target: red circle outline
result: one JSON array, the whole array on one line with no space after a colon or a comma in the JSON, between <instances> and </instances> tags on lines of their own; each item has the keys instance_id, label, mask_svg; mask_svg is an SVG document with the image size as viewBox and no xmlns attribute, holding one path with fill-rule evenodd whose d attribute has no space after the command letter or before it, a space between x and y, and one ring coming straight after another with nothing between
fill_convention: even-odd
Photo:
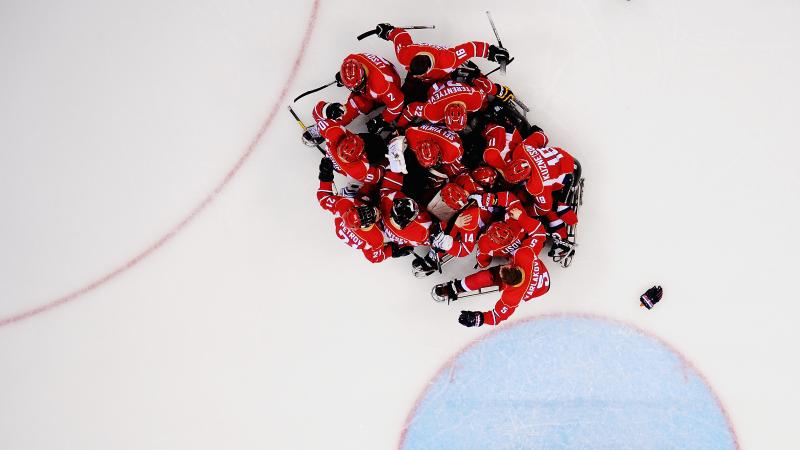
<instances>
[{"instance_id":1,"label":"red circle outline","mask_svg":"<svg viewBox=\"0 0 800 450\"><path fill-rule=\"evenodd\" d=\"M655 340L679 357L683 365L693 370L708 388L714 398L717 405L722 412L737 450L741 448L739 444L738 437L730 417L719 396L703 373L681 352L668 342L652 333L633 324L625 321L588 313L548 313L505 324L485 335L468 343L445 362L429 380L434 380L454 364L457 359L473 347L494 335L508 331L513 328L541 319L564 318L581 318L605 321L628 328L644 336ZM402 449L406 438L406 434L415 414L424 398L433 385L430 381L418 396L403 425L397 449Z\"/></svg>"},{"instance_id":2,"label":"red circle outline","mask_svg":"<svg viewBox=\"0 0 800 450\"><path fill-rule=\"evenodd\" d=\"M243 153L210 193L193 208L186 216L170 229L160 238L131 258L117 267L84 286L74 291L34 308L0 319L0 327L19 322L48 311L79 298L100 287L124 273L158 250L171 240L205 210L234 177L249 158L273 122L284 102L298 72L312 35L316 23L320 0L314 0L304 33L300 48L296 56L289 74L276 100L273 104L264 122Z\"/></svg>"}]
</instances>

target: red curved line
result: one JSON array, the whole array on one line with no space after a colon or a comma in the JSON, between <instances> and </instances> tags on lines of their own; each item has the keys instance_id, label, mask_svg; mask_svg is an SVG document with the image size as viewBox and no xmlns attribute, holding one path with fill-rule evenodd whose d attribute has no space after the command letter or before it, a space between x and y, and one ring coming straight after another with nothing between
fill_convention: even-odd
<instances>
[{"instance_id":1,"label":"red curved line","mask_svg":"<svg viewBox=\"0 0 800 450\"><path fill-rule=\"evenodd\" d=\"M686 356L665 340L631 323L598 315L586 313L550 313L528 318L507 324L500 328L492 331L488 334L470 342L448 359L436 372L429 383L418 396L404 423L399 440L398 449L402 450L407 436L407 432L422 401L433 386L433 381L454 364L456 360L477 344L497 334L539 319L570 317L586 318L614 323L632 329L640 334L658 341L681 359L683 366L692 369L709 389L723 415L737 450L741 448L735 428L729 414L719 396L703 373L699 371L695 365L689 361Z\"/></svg>"},{"instance_id":2,"label":"red curved line","mask_svg":"<svg viewBox=\"0 0 800 450\"><path fill-rule=\"evenodd\" d=\"M189 212L187 216L169 230L166 234L130 259L111 271L93 281L81 288L40 306L0 319L0 328L32 317L48 311L79 298L103 285L122 274L139 263L159 249L195 219L215 198L235 176L254 151L273 121L284 102L300 67L316 23L319 4L319 0L314 0L300 47L289 74L265 121L238 160L209 194Z\"/></svg>"}]
</instances>

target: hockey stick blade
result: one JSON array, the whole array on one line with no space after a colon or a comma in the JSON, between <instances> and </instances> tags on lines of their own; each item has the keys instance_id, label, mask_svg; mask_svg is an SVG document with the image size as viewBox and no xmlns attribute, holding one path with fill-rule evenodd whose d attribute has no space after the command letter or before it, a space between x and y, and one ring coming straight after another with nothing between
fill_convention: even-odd
<instances>
[{"instance_id":1,"label":"hockey stick blade","mask_svg":"<svg viewBox=\"0 0 800 450\"><path fill-rule=\"evenodd\" d=\"M435 25L424 25L420 26L399 26L395 28L401 28L406 30L415 29L435 29ZM360 41L370 36L377 34L377 29L374 29L367 31L358 35L356 39Z\"/></svg>"},{"instance_id":2,"label":"hockey stick blade","mask_svg":"<svg viewBox=\"0 0 800 450\"><path fill-rule=\"evenodd\" d=\"M486 74L484 75L487 77L492 74L498 71L499 70L501 70L501 66L498 66L498 67L492 70ZM506 62L506 66L507 65L514 61L516 57L512 57Z\"/></svg>"},{"instance_id":3,"label":"hockey stick blade","mask_svg":"<svg viewBox=\"0 0 800 450\"><path fill-rule=\"evenodd\" d=\"M330 86L336 83L336 79L334 81L317 88L307 91L303 93L296 97L293 101L294 104L296 102L300 99L306 96L321 90Z\"/></svg>"}]
</instances>

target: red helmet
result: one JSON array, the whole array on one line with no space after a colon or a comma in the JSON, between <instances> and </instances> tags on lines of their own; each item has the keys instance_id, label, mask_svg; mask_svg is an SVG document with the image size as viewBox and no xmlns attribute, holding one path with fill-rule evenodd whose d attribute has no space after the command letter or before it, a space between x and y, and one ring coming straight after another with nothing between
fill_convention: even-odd
<instances>
[{"instance_id":1,"label":"red helmet","mask_svg":"<svg viewBox=\"0 0 800 450\"><path fill-rule=\"evenodd\" d=\"M441 147L435 140L423 140L413 149L418 161L420 165L426 168L430 168L438 163L441 152Z\"/></svg>"},{"instance_id":2,"label":"red helmet","mask_svg":"<svg viewBox=\"0 0 800 450\"><path fill-rule=\"evenodd\" d=\"M530 177L532 169L530 163L524 159L517 159L512 161L504 172L505 177L508 182L512 184L516 184L526 180Z\"/></svg>"},{"instance_id":3,"label":"red helmet","mask_svg":"<svg viewBox=\"0 0 800 450\"><path fill-rule=\"evenodd\" d=\"M496 170L488 166L480 166L472 170L471 176L477 183L485 188L491 187L495 183L497 176Z\"/></svg>"},{"instance_id":4,"label":"red helmet","mask_svg":"<svg viewBox=\"0 0 800 450\"><path fill-rule=\"evenodd\" d=\"M342 64L339 72L341 83L351 91L358 92L362 91L367 81L366 73L364 67L354 59L346 59Z\"/></svg>"},{"instance_id":5,"label":"red helmet","mask_svg":"<svg viewBox=\"0 0 800 450\"><path fill-rule=\"evenodd\" d=\"M514 240L514 232L510 226L504 222L493 222L486 231L486 233L490 241L502 248L510 245Z\"/></svg>"},{"instance_id":6,"label":"red helmet","mask_svg":"<svg viewBox=\"0 0 800 450\"><path fill-rule=\"evenodd\" d=\"M350 163L358 161L364 152L364 142L359 136L349 133L344 138L340 140L336 147L337 155L345 162Z\"/></svg>"},{"instance_id":7,"label":"red helmet","mask_svg":"<svg viewBox=\"0 0 800 450\"><path fill-rule=\"evenodd\" d=\"M448 104L444 111L444 116L445 122L448 128L453 131L460 131L464 129L466 125L466 117L467 113L466 106L461 102L455 102Z\"/></svg>"},{"instance_id":8,"label":"red helmet","mask_svg":"<svg viewBox=\"0 0 800 450\"><path fill-rule=\"evenodd\" d=\"M458 210L462 208L467 204L468 198L468 193L463 187L455 183L447 183L442 189L440 193L441 199L446 205L454 210Z\"/></svg>"},{"instance_id":9,"label":"red helmet","mask_svg":"<svg viewBox=\"0 0 800 450\"><path fill-rule=\"evenodd\" d=\"M358 206L354 206L347 210L342 217L345 225L352 230L356 230L360 228L366 228L374 224L377 219L377 210L373 207L365 205Z\"/></svg>"}]
</instances>

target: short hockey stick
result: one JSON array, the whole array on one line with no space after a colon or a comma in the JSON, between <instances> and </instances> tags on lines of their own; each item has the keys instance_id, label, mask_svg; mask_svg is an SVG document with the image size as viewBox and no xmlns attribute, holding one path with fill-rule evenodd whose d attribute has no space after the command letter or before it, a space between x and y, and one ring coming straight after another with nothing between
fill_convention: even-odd
<instances>
[{"instance_id":1,"label":"short hockey stick","mask_svg":"<svg viewBox=\"0 0 800 450\"><path fill-rule=\"evenodd\" d=\"M435 25L425 25L421 26L398 26L394 28L401 28L406 30L415 29L435 29ZM361 41L367 37L377 34L377 29L372 29L357 36L357 40Z\"/></svg>"}]
</instances>

